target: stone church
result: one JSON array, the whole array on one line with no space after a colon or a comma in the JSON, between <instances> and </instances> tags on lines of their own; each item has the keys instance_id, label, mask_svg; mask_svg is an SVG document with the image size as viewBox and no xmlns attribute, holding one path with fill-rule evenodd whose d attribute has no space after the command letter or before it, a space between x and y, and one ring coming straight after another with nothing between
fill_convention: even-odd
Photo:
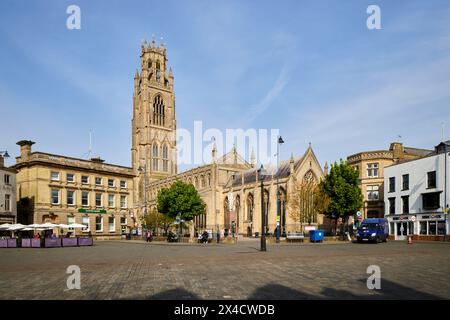
<instances>
[{"instance_id":1,"label":"stone church","mask_svg":"<svg viewBox=\"0 0 450 320\"><path fill-rule=\"evenodd\" d=\"M176 110L173 72L167 65L166 47L162 44L157 45L154 40L150 43L146 41L141 47L141 66L134 78L131 151L132 167L127 167L106 163L100 158L83 159L32 151L33 140L22 140L18 142L21 152L13 168L17 170L18 222L28 224L33 223L84 224L83 230L74 230L77 235L93 231L95 237L112 239L121 237L131 229L141 228L145 214L156 209L156 201L159 190L168 187L177 179L193 184L206 204L206 213L196 217L190 227L199 232L203 230L223 230L228 233L233 224L239 234L251 236L261 232L261 198L263 198L267 224L267 231L272 233L277 224L277 185L280 192L281 206L280 222L283 232L299 230L299 226L290 218L287 201L294 182L300 179L311 179L318 182L324 174L311 146L299 157L280 162L279 168L268 168L268 174L263 177L263 191L261 192L261 179L258 175L254 156L249 162L240 155L234 146L226 155L218 155L216 145L211 149L211 163L179 173L177 168L176 121ZM321 217L317 217L313 223L321 225Z\"/></svg>"},{"instance_id":2,"label":"stone church","mask_svg":"<svg viewBox=\"0 0 450 320\"><path fill-rule=\"evenodd\" d=\"M215 144L212 151L212 162L181 173L177 173L176 137L176 117L174 83L174 78L171 67L168 71L166 46L145 42L141 48L141 70L137 71L134 80L132 135L132 168L135 175L135 206L138 216L143 217L146 211L155 210L158 191L169 186L178 179L193 184L206 204L206 213L197 217L194 222L195 230L200 231L205 229L229 231L234 223L238 233L250 236L261 232L261 190L255 162L250 163L240 156L235 148L225 155L218 157ZM290 218L287 206L287 199L295 181L299 179L312 179L318 182L324 173L310 145L302 156L296 158L292 156L289 160L281 162L279 168L271 168L263 180L264 190L264 202L268 232L273 232L276 226L277 216L277 202L276 191L278 182L281 200L281 227L284 232L299 230L299 226ZM320 226L323 222L323 217L317 217L314 222Z\"/></svg>"}]
</instances>

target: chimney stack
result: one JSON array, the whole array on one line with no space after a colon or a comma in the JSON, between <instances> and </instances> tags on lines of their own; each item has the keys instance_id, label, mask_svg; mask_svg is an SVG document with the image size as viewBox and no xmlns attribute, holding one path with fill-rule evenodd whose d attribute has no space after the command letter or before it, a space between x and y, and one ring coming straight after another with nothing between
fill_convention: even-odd
<instances>
[{"instance_id":1,"label":"chimney stack","mask_svg":"<svg viewBox=\"0 0 450 320\"><path fill-rule=\"evenodd\" d=\"M392 142L390 146L390 151L394 152L393 153L393 158L396 160L404 158L404 148L402 143L398 142Z\"/></svg>"},{"instance_id":2,"label":"chimney stack","mask_svg":"<svg viewBox=\"0 0 450 320\"><path fill-rule=\"evenodd\" d=\"M22 161L27 161L31 155L32 145L36 143L30 140L20 140L22 141L18 141L16 144L20 146L21 156L20 154L21 160Z\"/></svg>"}]
</instances>

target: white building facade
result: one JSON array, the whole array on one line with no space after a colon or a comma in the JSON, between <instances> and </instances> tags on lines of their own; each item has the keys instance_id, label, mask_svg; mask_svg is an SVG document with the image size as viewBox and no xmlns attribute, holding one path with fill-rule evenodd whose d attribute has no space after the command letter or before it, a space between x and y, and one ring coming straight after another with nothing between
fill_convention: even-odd
<instances>
[{"instance_id":1,"label":"white building facade","mask_svg":"<svg viewBox=\"0 0 450 320\"><path fill-rule=\"evenodd\" d=\"M4 166L4 159L2 155L0 155L0 224L7 223L13 224L17 222L16 192L16 172L14 169L10 168Z\"/></svg>"},{"instance_id":2,"label":"white building facade","mask_svg":"<svg viewBox=\"0 0 450 320\"><path fill-rule=\"evenodd\" d=\"M385 217L389 220L390 239L405 240L407 236L412 236L412 239L425 240L448 240L449 230L449 190L450 184L449 173L450 167L448 151L450 150L450 141L442 143L435 147L435 151L424 157L386 167L384 181Z\"/></svg>"}]
</instances>

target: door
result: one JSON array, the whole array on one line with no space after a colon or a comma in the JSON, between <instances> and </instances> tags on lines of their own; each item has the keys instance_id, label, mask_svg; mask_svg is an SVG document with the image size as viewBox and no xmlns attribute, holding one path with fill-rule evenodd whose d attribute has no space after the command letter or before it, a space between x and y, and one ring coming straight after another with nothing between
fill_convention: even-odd
<instances>
[{"instance_id":1,"label":"door","mask_svg":"<svg viewBox=\"0 0 450 320\"><path fill-rule=\"evenodd\" d=\"M396 224L396 235L395 240L406 240L406 238L408 231L408 223L406 222L399 222L397 223Z\"/></svg>"}]
</instances>

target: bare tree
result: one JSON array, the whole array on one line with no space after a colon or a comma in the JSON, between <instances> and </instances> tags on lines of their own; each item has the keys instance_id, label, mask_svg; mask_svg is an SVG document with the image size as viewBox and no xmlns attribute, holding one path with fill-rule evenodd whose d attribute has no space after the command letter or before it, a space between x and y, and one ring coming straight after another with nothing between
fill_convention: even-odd
<instances>
[{"instance_id":1,"label":"bare tree","mask_svg":"<svg viewBox=\"0 0 450 320\"><path fill-rule=\"evenodd\" d=\"M289 215L295 222L300 223L300 229L303 230L303 224L307 223L309 225L317 221L317 215L325 212L330 200L327 195L320 190L319 184L312 180L300 180L295 182L293 189L290 193L288 200Z\"/></svg>"}]
</instances>

